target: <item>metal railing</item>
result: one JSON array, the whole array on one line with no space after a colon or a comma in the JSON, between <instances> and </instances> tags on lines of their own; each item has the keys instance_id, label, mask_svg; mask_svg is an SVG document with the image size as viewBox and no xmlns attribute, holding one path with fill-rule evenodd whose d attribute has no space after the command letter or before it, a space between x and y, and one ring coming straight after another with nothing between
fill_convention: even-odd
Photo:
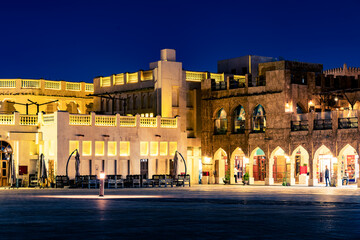
<instances>
[{"instance_id":1,"label":"metal railing","mask_svg":"<svg viewBox=\"0 0 360 240\"><path fill-rule=\"evenodd\" d=\"M338 127L339 129L343 129L358 128L358 118L356 117L349 117L347 118L339 118L338 121Z\"/></svg>"},{"instance_id":2,"label":"metal railing","mask_svg":"<svg viewBox=\"0 0 360 240\"><path fill-rule=\"evenodd\" d=\"M302 120L304 121L291 121L291 131L308 131L309 127L308 129L308 121L306 120Z\"/></svg>"},{"instance_id":3,"label":"metal railing","mask_svg":"<svg viewBox=\"0 0 360 240\"><path fill-rule=\"evenodd\" d=\"M332 120L330 119L315 119L314 122L314 130L325 130L332 129Z\"/></svg>"}]
</instances>

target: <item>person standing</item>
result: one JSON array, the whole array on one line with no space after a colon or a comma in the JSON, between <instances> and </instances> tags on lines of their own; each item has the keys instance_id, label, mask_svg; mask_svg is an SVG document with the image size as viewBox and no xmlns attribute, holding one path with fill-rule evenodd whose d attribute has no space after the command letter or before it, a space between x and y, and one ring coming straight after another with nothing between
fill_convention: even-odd
<instances>
[{"instance_id":1,"label":"person standing","mask_svg":"<svg viewBox=\"0 0 360 240\"><path fill-rule=\"evenodd\" d=\"M234 173L235 183L237 183L238 173L239 172L237 168L235 166L234 168Z\"/></svg>"},{"instance_id":2,"label":"person standing","mask_svg":"<svg viewBox=\"0 0 360 240\"><path fill-rule=\"evenodd\" d=\"M325 174L326 188L328 185L328 181L329 183L330 186L329 175L329 170L326 164Z\"/></svg>"}]
</instances>

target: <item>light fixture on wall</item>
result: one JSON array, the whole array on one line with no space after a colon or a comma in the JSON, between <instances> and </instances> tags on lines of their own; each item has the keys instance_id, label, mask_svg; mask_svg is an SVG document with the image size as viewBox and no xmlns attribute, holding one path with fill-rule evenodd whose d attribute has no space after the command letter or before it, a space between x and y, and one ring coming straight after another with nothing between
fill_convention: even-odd
<instances>
[{"instance_id":1,"label":"light fixture on wall","mask_svg":"<svg viewBox=\"0 0 360 240\"><path fill-rule=\"evenodd\" d=\"M81 137L85 137L84 136L83 134L75 134L75 136Z\"/></svg>"},{"instance_id":2,"label":"light fixture on wall","mask_svg":"<svg viewBox=\"0 0 360 240\"><path fill-rule=\"evenodd\" d=\"M101 135L104 137L111 137L108 135Z\"/></svg>"}]
</instances>

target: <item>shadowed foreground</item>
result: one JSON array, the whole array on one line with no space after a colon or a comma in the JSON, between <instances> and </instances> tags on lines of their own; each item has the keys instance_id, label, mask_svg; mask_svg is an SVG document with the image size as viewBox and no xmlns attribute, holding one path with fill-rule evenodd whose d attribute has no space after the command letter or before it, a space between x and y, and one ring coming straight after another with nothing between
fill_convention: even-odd
<instances>
[{"instance_id":1,"label":"shadowed foreground","mask_svg":"<svg viewBox=\"0 0 360 240\"><path fill-rule=\"evenodd\" d=\"M360 194L358 189L264 187L222 186L198 186L189 188L145 189L130 189L106 190L106 196L102 199L97 197L97 190L33 190L24 189L4 190L0 191L1 216L0 221L1 239L82 239L86 238L107 239L139 239L143 238L160 239L178 239L182 238L213 239L259 238L270 239L308 239L312 238L329 239L358 239L360 232Z\"/></svg>"}]
</instances>

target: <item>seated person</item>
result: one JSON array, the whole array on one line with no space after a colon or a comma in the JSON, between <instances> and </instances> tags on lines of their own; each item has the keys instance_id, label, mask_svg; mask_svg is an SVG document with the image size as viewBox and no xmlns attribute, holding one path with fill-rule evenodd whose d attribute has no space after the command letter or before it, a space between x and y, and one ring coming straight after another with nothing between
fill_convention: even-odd
<instances>
[{"instance_id":1,"label":"seated person","mask_svg":"<svg viewBox=\"0 0 360 240\"><path fill-rule=\"evenodd\" d=\"M344 185L348 185L349 179L348 174L345 170L345 173L342 180L342 184ZM346 182L346 184L343 183Z\"/></svg>"}]
</instances>

